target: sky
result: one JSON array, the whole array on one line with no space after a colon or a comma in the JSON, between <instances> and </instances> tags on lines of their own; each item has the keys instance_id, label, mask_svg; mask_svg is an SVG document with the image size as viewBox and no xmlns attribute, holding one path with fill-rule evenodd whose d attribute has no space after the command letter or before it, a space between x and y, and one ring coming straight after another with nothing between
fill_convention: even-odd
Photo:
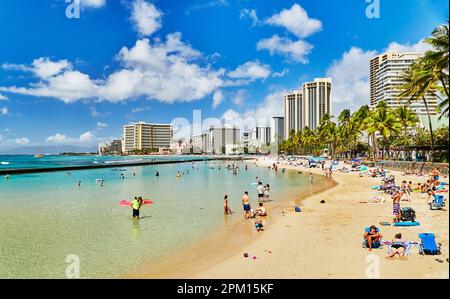
<instances>
[{"instance_id":1,"label":"sky","mask_svg":"<svg viewBox=\"0 0 450 299\"><path fill-rule=\"evenodd\" d=\"M422 41L434 28L448 20L448 0L345 0L341 1L321 0L184 0L78 0L0 1L0 149L31 145L93 145L121 136L123 125L133 122L174 123L193 122L193 110L200 110L202 123L205 127L215 119L246 121L250 119L264 120L283 115L283 93L298 89L301 84L317 77L331 77L333 83L332 112L335 116L344 108L354 109L369 103L369 59L387 50L423 51L429 48ZM189 125L175 128L176 137L187 137L191 134Z\"/></svg>"}]
</instances>

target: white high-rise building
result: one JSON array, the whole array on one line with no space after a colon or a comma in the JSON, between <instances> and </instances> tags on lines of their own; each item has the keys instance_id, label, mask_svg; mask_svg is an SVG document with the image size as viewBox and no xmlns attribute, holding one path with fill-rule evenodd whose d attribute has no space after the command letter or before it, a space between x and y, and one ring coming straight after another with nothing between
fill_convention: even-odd
<instances>
[{"instance_id":1,"label":"white high-rise building","mask_svg":"<svg viewBox=\"0 0 450 299\"><path fill-rule=\"evenodd\" d=\"M212 126L209 130L209 136L208 141L209 139L208 151L214 154L223 154L227 153L226 150L228 148L236 147L240 145L240 132L239 128L233 127L216 127Z\"/></svg>"},{"instance_id":2,"label":"white high-rise building","mask_svg":"<svg viewBox=\"0 0 450 299\"><path fill-rule=\"evenodd\" d=\"M387 52L370 59L370 107L373 108L381 101L385 101L390 108L394 109L400 106L407 105L407 99L399 99L398 96L401 91L400 86L404 84L403 75L413 62L423 55L423 53L417 52ZM425 106L422 99L418 99L411 102L410 106L414 111L420 115L425 115L427 114ZM437 101L437 97L429 93L425 97L430 113L431 115L436 114Z\"/></svg>"},{"instance_id":3,"label":"white high-rise building","mask_svg":"<svg viewBox=\"0 0 450 299\"><path fill-rule=\"evenodd\" d=\"M271 137L271 143L279 144L283 142L284 140L284 117L272 117Z\"/></svg>"},{"instance_id":4,"label":"white high-rise building","mask_svg":"<svg viewBox=\"0 0 450 299\"><path fill-rule=\"evenodd\" d=\"M195 136L193 136L193 149L194 153L204 153L208 152L209 140L209 134L205 133Z\"/></svg>"},{"instance_id":5,"label":"white high-rise building","mask_svg":"<svg viewBox=\"0 0 450 299\"><path fill-rule=\"evenodd\" d=\"M252 129L251 128L250 137L250 145L256 147L260 147L264 145L269 145L271 142L271 128L269 127L256 127Z\"/></svg>"},{"instance_id":6,"label":"white high-rise building","mask_svg":"<svg viewBox=\"0 0 450 299\"><path fill-rule=\"evenodd\" d=\"M143 122L140 122L124 126L123 137L123 141L122 145L124 153L134 150L139 150L152 149L156 150L163 149L167 149L170 147L173 136L173 129L171 124L151 124Z\"/></svg>"},{"instance_id":7,"label":"white high-rise building","mask_svg":"<svg viewBox=\"0 0 450 299\"><path fill-rule=\"evenodd\" d=\"M284 98L285 109L284 124L284 139L289 138L289 135L292 130L297 131L301 130L306 127L308 127L312 130L318 127L321 119L326 114L331 114L332 106L332 85L331 78L315 78L313 82L305 82L299 90L285 95Z\"/></svg>"}]
</instances>

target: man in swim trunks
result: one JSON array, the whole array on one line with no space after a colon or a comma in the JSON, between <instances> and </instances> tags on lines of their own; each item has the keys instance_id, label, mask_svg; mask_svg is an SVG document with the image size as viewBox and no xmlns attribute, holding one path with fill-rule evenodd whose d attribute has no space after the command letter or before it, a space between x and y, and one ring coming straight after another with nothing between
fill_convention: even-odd
<instances>
[{"instance_id":1,"label":"man in swim trunks","mask_svg":"<svg viewBox=\"0 0 450 299\"><path fill-rule=\"evenodd\" d=\"M394 222L399 222L401 218L401 214L400 203L402 195L402 192L400 192L397 190L395 190L391 198L393 199L393 210Z\"/></svg>"},{"instance_id":2,"label":"man in swim trunks","mask_svg":"<svg viewBox=\"0 0 450 299\"><path fill-rule=\"evenodd\" d=\"M244 218L246 219L251 218L251 209L250 202L249 198L248 193L246 190L245 193L243 197L242 196L242 201L244 213Z\"/></svg>"},{"instance_id":3,"label":"man in swim trunks","mask_svg":"<svg viewBox=\"0 0 450 299\"><path fill-rule=\"evenodd\" d=\"M143 201L142 202L142 198L139 198L135 197L133 201L130 204L130 205L132 208L132 214L134 220L136 218L139 219L139 211Z\"/></svg>"},{"instance_id":4,"label":"man in swim trunks","mask_svg":"<svg viewBox=\"0 0 450 299\"><path fill-rule=\"evenodd\" d=\"M259 181L257 188L257 190L258 202L262 202L264 199L264 188L261 181L260 183Z\"/></svg>"}]
</instances>

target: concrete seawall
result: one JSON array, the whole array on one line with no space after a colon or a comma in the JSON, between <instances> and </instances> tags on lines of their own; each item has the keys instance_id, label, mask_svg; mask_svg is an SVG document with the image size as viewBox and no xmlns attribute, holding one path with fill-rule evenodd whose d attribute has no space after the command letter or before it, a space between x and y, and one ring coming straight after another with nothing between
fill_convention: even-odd
<instances>
[{"instance_id":1,"label":"concrete seawall","mask_svg":"<svg viewBox=\"0 0 450 299\"><path fill-rule=\"evenodd\" d=\"M0 170L0 175L26 174L65 171L89 170L90 169L112 168L129 167L140 166L157 165L166 164L189 163L193 162L216 161L237 161L250 160L253 158L233 157L212 157L214 158L209 158L178 160L152 161L135 162L127 163L102 164L98 165L87 165L75 166L57 167L33 168L11 169L6 169Z\"/></svg>"}]
</instances>

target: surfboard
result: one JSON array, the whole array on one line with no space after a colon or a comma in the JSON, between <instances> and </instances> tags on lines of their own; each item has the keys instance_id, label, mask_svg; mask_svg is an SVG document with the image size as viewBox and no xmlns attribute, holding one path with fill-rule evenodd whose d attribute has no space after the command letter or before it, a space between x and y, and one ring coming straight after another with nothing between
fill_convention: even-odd
<instances>
[{"instance_id":1,"label":"surfboard","mask_svg":"<svg viewBox=\"0 0 450 299\"><path fill-rule=\"evenodd\" d=\"M131 202L127 200L123 200L119 202L119 205L124 206L129 206ZM154 203L153 201L148 199L149 200L143 200L143 205L149 204L153 204Z\"/></svg>"}]
</instances>

